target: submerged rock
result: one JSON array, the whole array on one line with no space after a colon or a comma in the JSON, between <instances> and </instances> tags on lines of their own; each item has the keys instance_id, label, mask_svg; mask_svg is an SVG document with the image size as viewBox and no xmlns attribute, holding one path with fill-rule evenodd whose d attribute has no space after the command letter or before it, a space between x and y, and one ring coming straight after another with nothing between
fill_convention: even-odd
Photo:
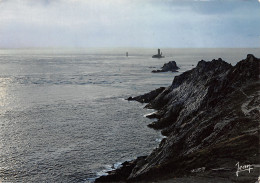
<instances>
[{"instance_id":1,"label":"submerged rock","mask_svg":"<svg viewBox=\"0 0 260 183\"><path fill-rule=\"evenodd\" d=\"M259 164L259 123L260 115L259 111L260 97L258 93L260 89L259 84L259 69L260 59L256 58L252 55L248 55L247 58L239 62L233 66L220 59L209 62L204 61L200 61L195 68L180 75L175 77L170 87L158 89L143 95L131 99L148 103L146 107L157 109L157 112L152 116L158 118L158 121L153 123L149 126L156 129L162 129L162 134L167 136L151 154L144 159L137 161L130 174L125 180L130 181L159 179L163 177L179 177L187 175L213 176L219 176L227 178L231 180L243 182L256 182L258 175L258 170L254 169L250 173L244 172L238 178L235 174L237 167L235 166L238 161L241 164ZM202 168L203 166L203 171L194 171Z\"/></svg>"},{"instance_id":2,"label":"submerged rock","mask_svg":"<svg viewBox=\"0 0 260 183\"><path fill-rule=\"evenodd\" d=\"M162 68L160 69L162 70L155 70L151 71L154 73L161 72L169 72L167 71L175 72L179 72L177 71L179 68L176 63L175 61L171 61L169 62L164 64Z\"/></svg>"}]
</instances>

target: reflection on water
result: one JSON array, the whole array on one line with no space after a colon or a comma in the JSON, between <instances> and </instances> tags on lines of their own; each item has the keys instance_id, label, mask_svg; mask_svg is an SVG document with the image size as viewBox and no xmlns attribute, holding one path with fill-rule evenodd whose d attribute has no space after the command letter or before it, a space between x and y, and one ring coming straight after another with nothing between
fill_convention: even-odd
<instances>
[{"instance_id":1,"label":"reflection on water","mask_svg":"<svg viewBox=\"0 0 260 183\"><path fill-rule=\"evenodd\" d=\"M146 49L142 54L136 50L128 50L130 57L125 57L125 51L119 52L104 50L99 52L82 50L80 52L66 51L49 52L45 50L30 51L16 50L0 50L0 174L0 181L43 182L84 182L91 180L106 169L110 168L114 164L128 160L140 155L146 155L157 145L162 137L159 132L149 129L146 125L152 122L143 115L152 112L143 109L143 105L136 102L129 102L122 99L143 93L162 86L168 86L176 75L193 67L200 59L218 58L220 51L225 58L230 58L231 62L244 58L247 52L260 52L254 49L248 50L237 49L239 53L234 50L195 50L190 49L191 54L187 50L169 49L164 51L165 59L151 59L154 50ZM159 68L166 62L174 59L181 69L179 73L151 73L152 67Z\"/></svg>"},{"instance_id":2,"label":"reflection on water","mask_svg":"<svg viewBox=\"0 0 260 183\"><path fill-rule=\"evenodd\" d=\"M1 110L4 110L3 109L6 104L7 102L8 104L7 97L6 99L7 95L6 91L7 92L6 90L8 90L4 87L0 87L0 104ZM4 112L4 111L0 111L3 112Z\"/></svg>"}]
</instances>

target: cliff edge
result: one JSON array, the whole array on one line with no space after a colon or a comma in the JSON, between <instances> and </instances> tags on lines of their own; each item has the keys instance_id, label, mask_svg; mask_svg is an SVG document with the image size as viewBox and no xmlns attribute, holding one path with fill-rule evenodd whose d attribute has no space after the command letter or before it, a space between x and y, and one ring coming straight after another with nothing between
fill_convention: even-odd
<instances>
[{"instance_id":1,"label":"cliff edge","mask_svg":"<svg viewBox=\"0 0 260 183\"><path fill-rule=\"evenodd\" d=\"M259 124L260 116L259 109L260 103L259 88L259 68L260 60L249 53L246 58L233 66L220 59L208 62L201 60L195 68L180 75L175 77L171 85L166 88L160 88L144 95L128 99L148 103L146 107L158 110L152 117L159 119L148 127L162 130L162 134L166 136L161 142L158 148L154 149L152 153L146 157L136 160L127 174L120 178L120 181L137 181L142 180L146 181L173 177L192 176L201 176L220 177L226 178L235 182L254 182L258 179L260 169L253 166L259 163ZM246 171L235 173L238 169L237 162L241 165L249 164L252 168L251 172ZM108 175L107 178L112 175L115 177L120 174L120 169L115 172ZM105 177L100 177L96 182L108 181ZM115 181L111 178L109 181Z\"/></svg>"}]
</instances>

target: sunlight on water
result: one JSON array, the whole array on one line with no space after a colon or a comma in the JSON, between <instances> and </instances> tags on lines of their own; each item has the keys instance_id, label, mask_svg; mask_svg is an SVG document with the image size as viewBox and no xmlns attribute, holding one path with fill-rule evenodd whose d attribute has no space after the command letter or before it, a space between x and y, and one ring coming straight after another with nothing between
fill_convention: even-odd
<instances>
[{"instance_id":1,"label":"sunlight on water","mask_svg":"<svg viewBox=\"0 0 260 183\"><path fill-rule=\"evenodd\" d=\"M260 49L163 49L165 59L154 59L150 58L157 49L108 49L50 50L46 49L24 50L0 50L0 128L0 181L21 182L83 182L87 180L92 180L97 176L103 174L106 170L117 167L120 163L151 152L164 137L158 132L146 127L155 119L148 119L143 116L154 111L143 109L144 105L136 102L129 102L124 99L130 96L135 96L163 86L169 86L176 75L194 67L200 59L209 60L221 57L234 65L238 61L246 57L246 53L252 53L259 57ZM150 73L155 69L159 69L165 63L174 59L180 68L179 73ZM125 57L126 50L130 56Z\"/></svg>"},{"instance_id":2,"label":"sunlight on water","mask_svg":"<svg viewBox=\"0 0 260 183\"><path fill-rule=\"evenodd\" d=\"M6 99L7 93L6 92L6 88L2 87L0 89L0 107L4 107L5 106L7 102Z\"/></svg>"}]
</instances>

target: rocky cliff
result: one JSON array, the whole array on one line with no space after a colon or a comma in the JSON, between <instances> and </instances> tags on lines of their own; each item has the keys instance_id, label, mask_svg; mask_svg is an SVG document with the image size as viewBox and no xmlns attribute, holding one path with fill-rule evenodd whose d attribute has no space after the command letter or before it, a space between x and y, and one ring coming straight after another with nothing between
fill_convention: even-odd
<instances>
[{"instance_id":1,"label":"rocky cliff","mask_svg":"<svg viewBox=\"0 0 260 183\"><path fill-rule=\"evenodd\" d=\"M259 69L260 59L256 58L252 55L248 55L247 58L239 62L233 66L220 59L208 62L201 60L195 68L180 75L175 77L171 85L166 88L161 88L141 96L135 97L129 99L148 103L146 107L156 109L158 111L150 117L157 117L157 121L149 125L150 127L162 130L162 134L168 137L161 141L159 146L148 156L134 162L127 174L119 179L122 181L151 180L182 176L220 176L236 182L256 182L258 175L258 170L255 166L250 172L241 172L238 177L234 174L237 170L236 163L245 164L260 164L259 159L259 106L260 102L259 91ZM97 179L97 183L101 180L106 181L105 177ZM120 170L118 170L114 176L120 175Z\"/></svg>"}]
</instances>

